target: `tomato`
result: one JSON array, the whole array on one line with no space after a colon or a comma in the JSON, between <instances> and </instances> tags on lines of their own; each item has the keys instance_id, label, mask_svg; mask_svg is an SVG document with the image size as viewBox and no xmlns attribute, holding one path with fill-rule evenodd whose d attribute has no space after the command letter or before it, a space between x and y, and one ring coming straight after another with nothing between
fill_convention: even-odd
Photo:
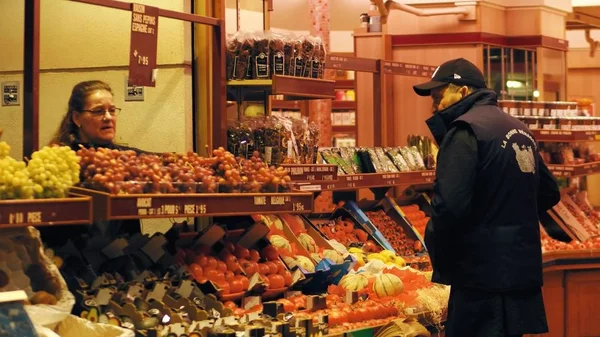
<instances>
[{"instance_id":1,"label":"tomato","mask_svg":"<svg viewBox=\"0 0 600 337\"><path fill-rule=\"evenodd\" d=\"M238 275L234 277L241 282L243 287L244 292L245 291L249 290L249 278L244 275Z\"/></svg>"},{"instance_id":2,"label":"tomato","mask_svg":"<svg viewBox=\"0 0 600 337\"><path fill-rule=\"evenodd\" d=\"M285 270L279 275L282 275L284 279L285 283L286 286L290 286L292 284L293 278L291 272L287 270Z\"/></svg>"},{"instance_id":3,"label":"tomato","mask_svg":"<svg viewBox=\"0 0 600 337\"><path fill-rule=\"evenodd\" d=\"M281 303L283 304L284 312L295 312L297 309L294 303L287 299L281 299L277 300L277 303Z\"/></svg>"},{"instance_id":4,"label":"tomato","mask_svg":"<svg viewBox=\"0 0 600 337\"><path fill-rule=\"evenodd\" d=\"M277 273L281 274L285 271L287 270L287 269L284 263L279 259L276 260L272 262L277 266Z\"/></svg>"},{"instance_id":5,"label":"tomato","mask_svg":"<svg viewBox=\"0 0 600 337\"><path fill-rule=\"evenodd\" d=\"M231 293L240 293L245 291L244 286L241 280L233 278L234 279L230 279L228 283L229 283L230 287Z\"/></svg>"},{"instance_id":6,"label":"tomato","mask_svg":"<svg viewBox=\"0 0 600 337\"><path fill-rule=\"evenodd\" d=\"M207 263L205 267L205 269L216 269L217 267L218 262L216 261L218 260L213 257L208 257L207 259Z\"/></svg>"},{"instance_id":7,"label":"tomato","mask_svg":"<svg viewBox=\"0 0 600 337\"><path fill-rule=\"evenodd\" d=\"M256 262L252 261L248 261L244 264L242 264L242 267L247 275L251 276L258 272L259 270L258 265Z\"/></svg>"},{"instance_id":8,"label":"tomato","mask_svg":"<svg viewBox=\"0 0 600 337\"><path fill-rule=\"evenodd\" d=\"M207 258L205 255L199 254L201 255L196 255L193 260L194 262L195 263L202 267L205 267L207 264L208 263Z\"/></svg>"},{"instance_id":9,"label":"tomato","mask_svg":"<svg viewBox=\"0 0 600 337\"><path fill-rule=\"evenodd\" d=\"M255 250L250 250L249 253L249 260L251 261L258 262L260 259L260 254Z\"/></svg>"},{"instance_id":10,"label":"tomato","mask_svg":"<svg viewBox=\"0 0 600 337\"><path fill-rule=\"evenodd\" d=\"M223 303L223 305L225 308L229 308L233 310L234 310L238 307L236 303L232 301L227 301Z\"/></svg>"},{"instance_id":11,"label":"tomato","mask_svg":"<svg viewBox=\"0 0 600 337\"><path fill-rule=\"evenodd\" d=\"M226 263L222 261L218 260L216 270L221 271L219 272L225 273L228 269Z\"/></svg>"},{"instance_id":12,"label":"tomato","mask_svg":"<svg viewBox=\"0 0 600 337\"><path fill-rule=\"evenodd\" d=\"M263 274L259 274L261 278L262 281L267 289L270 289L270 283L268 277Z\"/></svg>"},{"instance_id":13,"label":"tomato","mask_svg":"<svg viewBox=\"0 0 600 337\"><path fill-rule=\"evenodd\" d=\"M231 260L225 262L228 270L233 272L237 272L240 270L240 266L237 260L238 259L233 260L229 259Z\"/></svg>"},{"instance_id":14,"label":"tomato","mask_svg":"<svg viewBox=\"0 0 600 337\"><path fill-rule=\"evenodd\" d=\"M331 327L341 325L348 321L348 316L346 312L338 310L331 310L329 311L328 322Z\"/></svg>"},{"instance_id":15,"label":"tomato","mask_svg":"<svg viewBox=\"0 0 600 337\"><path fill-rule=\"evenodd\" d=\"M269 273L267 274L277 274L278 272L278 265L273 262L266 262L265 264L269 269Z\"/></svg>"},{"instance_id":16,"label":"tomato","mask_svg":"<svg viewBox=\"0 0 600 337\"><path fill-rule=\"evenodd\" d=\"M234 278L234 273L232 271L229 270L225 271L224 276L224 277L226 280L230 280Z\"/></svg>"},{"instance_id":17,"label":"tomato","mask_svg":"<svg viewBox=\"0 0 600 337\"><path fill-rule=\"evenodd\" d=\"M246 311L245 310L240 308L235 308L237 309L233 310L233 315L237 317L241 317L245 315L246 313Z\"/></svg>"},{"instance_id":18,"label":"tomato","mask_svg":"<svg viewBox=\"0 0 600 337\"><path fill-rule=\"evenodd\" d=\"M204 277L205 277L209 280L215 282L220 281L225 281L224 274L220 272L215 269L209 269L204 271Z\"/></svg>"},{"instance_id":19,"label":"tomato","mask_svg":"<svg viewBox=\"0 0 600 337\"><path fill-rule=\"evenodd\" d=\"M260 274L267 275L269 274L270 270L269 266L264 263L259 263L258 266L258 271Z\"/></svg>"},{"instance_id":20,"label":"tomato","mask_svg":"<svg viewBox=\"0 0 600 337\"><path fill-rule=\"evenodd\" d=\"M273 245L269 245L262 249L262 256L269 261L273 261L277 260L279 256L279 252L276 247L272 246Z\"/></svg>"},{"instance_id":21,"label":"tomato","mask_svg":"<svg viewBox=\"0 0 600 337\"><path fill-rule=\"evenodd\" d=\"M240 245L236 245L234 252L234 255L239 259L248 259L250 255L250 250Z\"/></svg>"},{"instance_id":22,"label":"tomato","mask_svg":"<svg viewBox=\"0 0 600 337\"><path fill-rule=\"evenodd\" d=\"M269 289L280 289L285 287L285 282L284 277L278 274L273 274L268 276L269 282Z\"/></svg>"},{"instance_id":23,"label":"tomato","mask_svg":"<svg viewBox=\"0 0 600 337\"><path fill-rule=\"evenodd\" d=\"M330 307L337 304L337 303L341 301L341 298L337 295L332 294L328 294L327 296L326 294L326 303L328 307Z\"/></svg>"},{"instance_id":24,"label":"tomato","mask_svg":"<svg viewBox=\"0 0 600 337\"><path fill-rule=\"evenodd\" d=\"M227 281L223 280L222 280L215 282L215 283L219 289L222 295L226 295L230 293L231 291L230 285Z\"/></svg>"},{"instance_id":25,"label":"tomato","mask_svg":"<svg viewBox=\"0 0 600 337\"><path fill-rule=\"evenodd\" d=\"M190 274L197 278L202 276L203 274L203 269L199 264L193 263L192 263L189 268Z\"/></svg>"},{"instance_id":26,"label":"tomato","mask_svg":"<svg viewBox=\"0 0 600 337\"><path fill-rule=\"evenodd\" d=\"M208 280L209 279L205 276L203 276L195 280L198 282L198 283L203 284L207 282Z\"/></svg>"},{"instance_id":27,"label":"tomato","mask_svg":"<svg viewBox=\"0 0 600 337\"><path fill-rule=\"evenodd\" d=\"M361 308L357 308L355 311L358 317L360 317L359 321L358 322L372 319L372 315L370 310L365 307L359 307Z\"/></svg>"}]
</instances>

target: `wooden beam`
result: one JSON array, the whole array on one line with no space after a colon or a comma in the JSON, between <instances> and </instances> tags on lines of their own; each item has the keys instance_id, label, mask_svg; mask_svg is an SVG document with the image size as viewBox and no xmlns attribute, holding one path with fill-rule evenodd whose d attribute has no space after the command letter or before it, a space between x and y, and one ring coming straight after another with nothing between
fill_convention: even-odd
<instances>
[{"instance_id":1,"label":"wooden beam","mask_svg":"<svg viewBox=\"0 0 600 337\"><path fill-rule=\"evenodd\" d=\"M590 15L582 12L583 9L574 7L572 13L568 13L566 18L567 28L571 23L578 24L582 24L585 26L590 26L594 28L600 28L600 18L595 16Z\"/></svg>"},{"instance_id":2,"label":"wooden beam","mask_svg":"<svg viewBox=\"0 0 600 337\"><path fill-rule=\"evenodd\" d=\"M197 23L212 26L219 26L220 24L219 19L207 16L196 15L188 13L181 12L164 9L159 8L158 15L162 17ZM124 10L132 10L132 3L113 0L71 0L73 1L85 3L117 9Z\"/></svg>"},{"instance_id":3,"label":"wooden beam","mask_svg":"<svg viewBox=\"0 0 600 337\"><path fill-rule=\"evenodd\" d=\"M23 75L24 79L23 102L23 156L28 157L39 148L39 81L40 67L39 63L40 55L40 0L25 0L24 36L24 70Z\"/></svg>"}]
</instances>

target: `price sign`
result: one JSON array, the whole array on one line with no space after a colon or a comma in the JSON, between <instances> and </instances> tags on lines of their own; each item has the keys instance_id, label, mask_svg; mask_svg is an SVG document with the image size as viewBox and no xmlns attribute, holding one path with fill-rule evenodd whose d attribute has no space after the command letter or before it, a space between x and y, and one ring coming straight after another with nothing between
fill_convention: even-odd
<instances>
[{"instance_id":1,"label":"price sign","mask_svg":"<svg viewBox=\"0 0 600 337\"><path fill-rule=\"evenodd\" d=\"M157 53L158 15L158 8L134 3L132 6L132 20L130 46L129 83L133 85L155 87L155 76Z\"/></svg>"}]
</instances>

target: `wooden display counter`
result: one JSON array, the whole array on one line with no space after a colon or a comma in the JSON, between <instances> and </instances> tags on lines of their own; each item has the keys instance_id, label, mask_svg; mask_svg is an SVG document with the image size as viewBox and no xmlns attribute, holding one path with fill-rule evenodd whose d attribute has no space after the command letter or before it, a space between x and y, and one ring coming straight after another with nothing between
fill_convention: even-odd
<instances>
[{"instance_id":1,"label":"wooden display counter","mask_svg":"<svg viewBox=\"0 0 600 337\"><path fill-rule=\"evenodd\" d=\"M588 250L582 251L552 252L544 255L544 285L543 292L550 333L541 335L526 335L530 337L536 336L553 337L567 337L600 336L600 250Z\"/></svg>"}]
</instances>

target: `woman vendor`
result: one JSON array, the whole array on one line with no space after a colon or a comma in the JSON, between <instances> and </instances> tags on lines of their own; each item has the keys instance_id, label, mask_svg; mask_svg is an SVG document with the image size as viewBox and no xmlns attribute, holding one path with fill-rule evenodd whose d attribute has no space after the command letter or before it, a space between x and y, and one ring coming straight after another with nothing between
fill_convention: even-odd
<instances>
[{"instance_id":1,"label":"woman vendor","mask_svg":"<svg viewBox=\"0 0 600 337\"><path fill-rule=\"evenodd\" d=\"M111 87L107 83L97 80L92 80L79 83L75 85L69 98L67 111L60 124L58 129L50 143L52 145L70 146L75 152L82 147L89 148L101 147L120 150L132 150L139 154L147 152L138 149L115 144L114 139L116 134L117 116L121 109L115 106ZM113 238L123 234L130 234L140 232L140 220L128 220L126 221L111 221L103 223L94 223L89 234L99 234ZM44 239L53 241L60 245L65 236L59 234L60 230L53 230L49 229L42 231ZM69 231L76 230L70 226ZM82 231L88 231L85 226Z\"/></svg>"}]
</instances>

